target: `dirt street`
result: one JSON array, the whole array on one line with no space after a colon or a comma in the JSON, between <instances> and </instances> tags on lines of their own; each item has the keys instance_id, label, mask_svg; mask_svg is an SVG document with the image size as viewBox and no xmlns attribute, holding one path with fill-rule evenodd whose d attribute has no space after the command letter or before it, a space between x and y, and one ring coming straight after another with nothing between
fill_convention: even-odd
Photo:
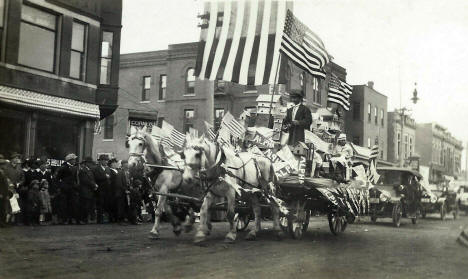
<instances>
[{"instance_id":1,"label":"dirt street","mask_svg":"<svg viewBox=\"0 0 468 279\"><path fill-rule=\"evenodd\" d=\"M212 234L205 246L195 246L191 243L194 232L175 237L168 224L163 224L161 240L148 240L149 224L135 226L107 225L16 227L0 230L0 278L361 278L468 278L468 249L462 247L455 242L462 226L468 224L468 217L463 215L460 219L441 221L434 215L414 225L407 219L403 219L401 228L392 227L390 219L383 219L373 225L365 217L358 224L349 225L345 233L338 237L333 236L324 217L314 217L305 236L299 241L288 238L278 242L271 231L271 223L264 224L266 228L254 243L243 240L245 233L239 233L236 244L223 244L223 238L228 228L227 223L215 223Z\"/></svg>"}]
</instances>

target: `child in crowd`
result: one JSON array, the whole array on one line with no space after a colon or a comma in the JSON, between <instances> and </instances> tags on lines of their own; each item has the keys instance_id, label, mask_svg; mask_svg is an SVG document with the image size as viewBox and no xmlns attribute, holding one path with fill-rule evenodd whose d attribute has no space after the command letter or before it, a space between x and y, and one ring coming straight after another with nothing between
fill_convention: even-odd
<instances>
[{"instance_id":1,"label":"child in crowd","mask_svg":"<svg viewBox=\"0 0 468 279\"><path fill-rule=\"evenodd\" d=\"M27 202L29 217L29 222L27 222L31 225L39 225L40 223L39 221L41 209L41 201L40 186L40 182L37 180L32 180L31 183L31 187L28 192L28 198Z\"/></svg>"},{"instance_id":2,"label":"child in crowd","mask_svg":"<svg viewBox=\"0 0 468 279\"><path fill-rule=\"evenodd\" d=\"M42 179L40 186L41 209L41 218L39 218L45 222L49 222L52 220L52 216L51 198L48 190L49 186L49 184L47 180L46 179Z\"/></svg>"}]
</instances>

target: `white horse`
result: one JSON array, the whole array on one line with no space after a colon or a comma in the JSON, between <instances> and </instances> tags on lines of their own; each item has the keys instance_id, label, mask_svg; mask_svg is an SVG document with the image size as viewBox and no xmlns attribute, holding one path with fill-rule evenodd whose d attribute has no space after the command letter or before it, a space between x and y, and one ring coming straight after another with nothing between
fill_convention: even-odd
<instances>
[{"instance_id":1,"label":"white horse","mask_svg":"<svg viewBox=\"0 0 468 279\"><path fill-rule=\"evenodd\" d=\"M163 165L163 157L160 151L160 144L151 135L146 132L146 127L139 129L132 127L130 136L127 140L129 151L129 157L128 162L130 174L134 177L141 177L150 172L145 164L150 164ZM181 171L164 169L157 176L155 180L153 189L157 189L160 193L165 194L177 190L189 194L194 195L198 192L194 184L188 184L183 182ZM167 203L167 196L161 195L158 199L157 205L155 208L155 217L154 224L150 233L150 237L154 239L159 239L159 235L160 219L163 212L168 215L173 226L173 230L176 235L179 235L182 229L180 221L173 213L170 206ZM185 232L190 231L195 220L192 210L184 222Z\"/></svg>"},{"instance_id":2,"label":"white horse","mask_svg":"<svg viewBox=\"0 0 468 279\"><path fill-rule=\"evenodd\" d=\"M238 185L243 185L244 188L253 192L261 192L262 187L269 187L268 183L273 181L273 175L271 162L266 158L259 157L255 158L249 153L245 152L237 154L222 146L206 139L202 136L201 138L187 138L187 143L183 151L185 163L183 178L184 183L192 183L197 179L200 174L204 174L209 185L209 190L204 198L200 213L200 223L195 238L195 242L201 242L205 240L209 230L207 225L209 220L209 212L215 196L227 198L227 218L231 227L225 238L226 243L235 241L237 232L234 223L234 216L236 192ZM255 240L257 234L261 229L261 211L259 199L257 193L251 193L250 198L255 218L255 226L253 230L250 230L246 238L248 240ZM273 204L272 210L274 229L280 238L283 234L279 225L279 207ZM225 167L231 173L226 175Z\"/></svg>"}]
</instances>

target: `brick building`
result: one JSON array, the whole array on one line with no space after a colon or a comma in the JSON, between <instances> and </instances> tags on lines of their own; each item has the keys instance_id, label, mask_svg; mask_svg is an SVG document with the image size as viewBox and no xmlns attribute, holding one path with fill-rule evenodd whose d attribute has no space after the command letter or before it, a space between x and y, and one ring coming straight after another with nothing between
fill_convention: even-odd
<instances>
[{"instance_id":1,"label":"brick building","mask_svg":"<svg viewBox=\"0 0 468 279\"><path fill-rule=\"evenodd\" d=\"M117 104L117 96L119 63L120 40L122 9L122 0L76 0L72 1L60 0L0 0L0 131L0 152L9 157L14 151L29 156L44 156L50 159L62 160L67 153L73 152L82 157L91 155L95 122L113 112Z\"/></svg>"},{"instance_id":2,"label":"brick building","mask_svg":"<svg viewBox=\"0 0 468 279\"><path fill-rule=\"evenodd\" d=\"M256 100L259 94L268 94L273 87L268 85L256 86L247 86L221 81L200 80L192 76L195 67L198 43L170 44L167 50L125 54L121 55L120 64L120 76L119 107L114 114L103 121L101 134L95 137L94 148L94 156L100 153L108 153L119 158L128 157L128 152L125 147L125 138L130 129L130 125L161 125L162 120L166 120L181 132L187 132L190 126L201 132L205 131L204 121L217 124L227 111L238 117L243 110L256 111ZM291 63L284 62L281 67L278 79L288 93L290 89L302 88L306 94L306 103L314 113L319 108L326 107L328 78L324 80L320 80L307 74ZM326 67L342 79L346 79L346 70L338 65L332 63Z\"/></svg>"},{"instance_id":3,"label":"brick building","mask_svg":"<svg viewBox=\"0 0 468 279\"><path fill-rule=\"evenodd\" d=\"M458 177L461 173L461 155L463 151L463 146L462 142L453 137L446 128L436 123L425 123L421 124L417 124L416 133L416 151L420 156L420 165L430 166L430 172L429 181L433 183L439 183L448 177L445 176Z\"/></svg>"},{"instance_id":4,"label":"brick building","mask_svg":"<svg viewBox=\"0 0 468 279\"><path fill-rule=\"evenodd\" d=\"M403 119L403 133L402 131L400 119L400 115L397 110L393 112L388 112L387 116L388 120L388 151L387 160L396 164L398 164L400 159L400 154L402 154L404 160L408 159L415 154L416 147L416 125L415 120L410 117L406 115Z\"/></svg>"},{"instance_id":5,"label":"brick building","mask_svg":"<svg viewBox=\"0 0 468 279\"><path fill-rule=\"evenodd\" d=\"M370 81L367 85L353 85L353 92L351 96L350 103L351 106L345 117L345 131L347 135L347 139L354 144L365 147L370 148L377 142L379 146L381 160L387 160L387 138L387 97L374 89L374 83Z\"/></svg>"}]
</instances>

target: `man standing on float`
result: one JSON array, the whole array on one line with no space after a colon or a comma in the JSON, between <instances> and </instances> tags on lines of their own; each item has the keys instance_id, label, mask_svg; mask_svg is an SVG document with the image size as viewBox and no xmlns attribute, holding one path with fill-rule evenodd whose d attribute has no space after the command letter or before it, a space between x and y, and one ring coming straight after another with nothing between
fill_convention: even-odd
<instances>
[{"instance_id":1,"label":"man standing on float","mask_svg":"<svg viewBox=\"0 0 468 279\"><path fill-rule=\"evenodd\" d=\"M305 129L309 130L312 122L311 112L310 112L309 108L302 104L303 94L302 90L292 90L290 95L290 99L294 104L294 106L288 109L286 116L283 122L283 131L289 133L288 145L296 145L299 141L304 142L305 140Z\"/></svg>"}]
</instances>

